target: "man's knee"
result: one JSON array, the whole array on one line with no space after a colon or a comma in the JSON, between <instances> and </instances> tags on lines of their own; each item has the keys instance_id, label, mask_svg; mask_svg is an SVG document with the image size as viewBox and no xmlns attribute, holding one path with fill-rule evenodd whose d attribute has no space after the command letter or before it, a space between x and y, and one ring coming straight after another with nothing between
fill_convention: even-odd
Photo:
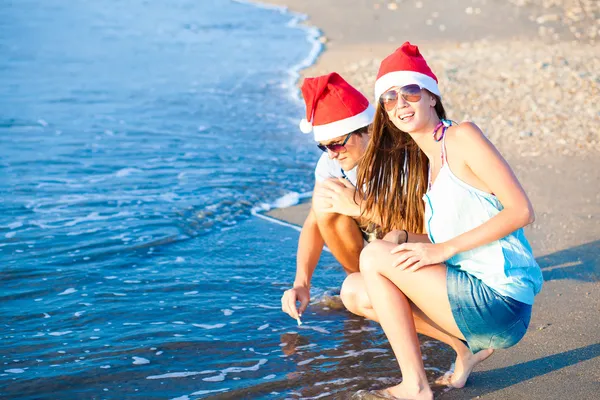
<instances>
[{"instance_id":1,"label":"man's knee","mask_svg":"<svg viewBox=\"0 0 600 400\"><path fill-rule=\"evenodd\" d=\"M346 219L350 219L352 218L342 214L336 213L324 212L320 212L313 209L314 214L319 225L330 225L340 220Z\"/></svg>"}]
</instances>

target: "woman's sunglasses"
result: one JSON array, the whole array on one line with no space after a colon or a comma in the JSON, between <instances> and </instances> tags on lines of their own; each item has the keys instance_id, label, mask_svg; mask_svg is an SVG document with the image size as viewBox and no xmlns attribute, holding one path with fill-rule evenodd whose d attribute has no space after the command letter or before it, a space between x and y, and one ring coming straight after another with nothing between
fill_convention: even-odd
<instances>
[{"instance_id":1,"label":"woman's sunglasses","mask_svg":"<svg viewBox=\"0 0 600 400\"><path fill-rule=\"evenodd\" d=\"M410 84L399 88L390 89L382 94L379 99L380 103L384 108L388 112L393 110L396 106L400 95L403 99L408 102L416 102L420 101L421 97L421 89L419 85L414 84Z\"/></svg>"},{"instance_id":2,"label":"woman's sunglasses","mask_svg":"<svg viewBox=\"0 0 600 400\"><path fill-rule=\"evenodd\" d=\"M325 145L321 144L318 144L317 147L324 152L330 151L336 153L342 153L346 151L345 145L349 139L353 132L350 132L342 143L334 143Z\"/></svg>"}]
</instances>

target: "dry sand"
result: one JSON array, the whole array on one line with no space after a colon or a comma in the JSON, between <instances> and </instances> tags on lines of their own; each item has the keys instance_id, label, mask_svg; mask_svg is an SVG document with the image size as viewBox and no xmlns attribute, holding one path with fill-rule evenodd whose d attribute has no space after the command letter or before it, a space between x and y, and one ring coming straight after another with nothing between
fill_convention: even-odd
<instances>
[{"instance_id":1,"label":"dry sand","mask_svg":"<svg viewBox=\"0 0 600 400\"><path fill-rule=\"evenodd\" d=\"M596 41L600 28L600 1L594 0L456 0L452 1L414 0L381 1L373 0L270 0L269 3L283 5L309 16L307 23L321 28L325 50L316 64L303 72L304 77L337 71L372 100L375 77L380 60L406 40L418 45L438 77L448 116L454 120L472 120L482 128L511 164L533 203L538 218L526 231L546 279L544 290L537 298L530 330L520 345L496 355L483 365L466 389L445 394L443 398L469 398L480 395L485 398L593 398L600 390L600 176L600 48ZM301 225L308 209L307 204L271 212L275 217Z\"/></svg>"}]
</instances>

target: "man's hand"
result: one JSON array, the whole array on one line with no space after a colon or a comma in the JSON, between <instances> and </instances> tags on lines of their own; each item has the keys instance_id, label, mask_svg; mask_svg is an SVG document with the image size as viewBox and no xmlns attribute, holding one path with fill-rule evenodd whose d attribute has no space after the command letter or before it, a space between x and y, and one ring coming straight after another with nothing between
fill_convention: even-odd
<instances>
[{"instance_id":1,"label":"man's hand","mask_svg":"<svg viewBox=\"0 0 600 400\"><path fill-rule=\"evenodd\" d=\"M317 212L335 213L345 215L352 217L359 217L361 213L360 207L355 200L356 193L356 189L347 179L341 178L331 178L317 185L313 197L313 206Z\"/></svg>"},{"instance_id":2,"label":"man's hand","mask_svg":"<svg viewBox=\"0 0 600 400\"><path fill-rule=\"evenodd\" d=\"M309 303L310 299L310 288L303 286L296 286L293 288L285 291L281 299L282 306L282 310L289 315L294 319L298 320L307 307ZM298 300L300 302L300 306L298 309L295 305Z\"/></svg>"}]
</instances>

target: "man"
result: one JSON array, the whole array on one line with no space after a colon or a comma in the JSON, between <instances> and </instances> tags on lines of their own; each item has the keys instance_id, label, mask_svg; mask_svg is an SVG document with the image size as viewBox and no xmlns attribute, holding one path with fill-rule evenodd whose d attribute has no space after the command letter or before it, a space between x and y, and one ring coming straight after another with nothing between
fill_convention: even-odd
<instances>
[{"instance_id":1,"label":"man","mask_svg":"<svg viewBox=\"0 0 600 400\"><path fill-rule=\"evenodd\" d=\"M367 302L366 306L371 307L362 287L362 279L359 286L355 288L352 277L359 271L359 256L364 244L363 234L358 226L365 227L368 221L361 221L359 201L355 201L355 192L357 165L365 152L369 141L368 129L374 114L374 108L369 104L368 99L336 73L331 73L327 75L305 79L301 89L306 105L306 119L301 121L300 128L305 133L313 133L320 149L325 152L318 161L315 171L316 182L311 210L303 225L298 244L296 276L292 288L286 291L282 297L282 310L298 321L310 300L310 282L325 243L349 276L344 283L341 294L342 300L350 311L361 314L356 307L357 290L361 292L362 302ZM302 304L297 309L297 300Z\"/></svg>"}]
</instances>

